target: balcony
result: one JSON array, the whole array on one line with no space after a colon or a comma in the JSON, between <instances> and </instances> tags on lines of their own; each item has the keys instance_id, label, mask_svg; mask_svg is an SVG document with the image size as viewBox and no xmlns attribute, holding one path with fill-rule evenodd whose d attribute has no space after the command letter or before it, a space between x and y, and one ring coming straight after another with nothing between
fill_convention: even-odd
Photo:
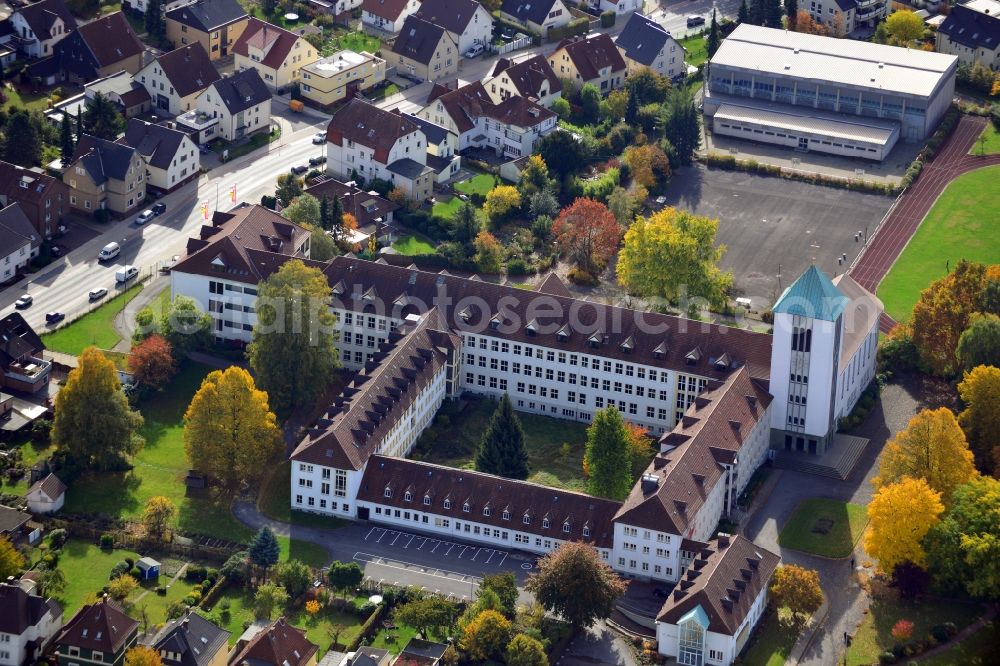
<instances>
[{"instance_id":1,"label":"balcony","mask_svg":"<svg viewBox=\"0 0 1000 666\"><path fill-rule=\"evenodd\" d=\"M4 372L7 386L13 385L16 387L32 389L40 384L47 382L51 369L51 362L37 357L26 357L18 361L12 361Z\"/></svg>"}]
</instances>

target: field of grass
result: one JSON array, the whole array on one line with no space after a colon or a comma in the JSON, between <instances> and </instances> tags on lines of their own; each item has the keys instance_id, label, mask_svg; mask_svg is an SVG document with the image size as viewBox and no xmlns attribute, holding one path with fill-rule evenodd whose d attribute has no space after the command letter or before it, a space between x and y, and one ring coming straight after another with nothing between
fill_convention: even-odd
<instances>
[{"instance_id":1,"label":"field of grass","mask_svg":"<svg viewBox=\"0 0 1000 666\"><path fill-rule=\"evenodd\" d=\"M498 179L494 176L490 174L478 173L468 180L455 184L454 189L461 193L469 195L478 194L484 196L496 186Z\"/></svg>"},{"instance_id":2,"label":"field of grass","mask_svg":"<svg viewBox=\"0 0 1000 666\"><path fill-rule=\"evenodd\" d=\"M847 666L864 666L878 662L878 656L898 643L891 635L891 629L898 620L905 619L914 623L911 641L917 641L926 637L934 625L950 621L961 629L971 624L982 611L982 606L937 599L926 602L910 602L897 599L895 593L886 593L876 596L855 635L847 652ZM975 662L959 661L938 661L942 664L967 664Z\"/></svg>"},{"instance_id":3,"label":"field of grass","mask_svg":"<svg viewBox=\"0 0 1000 666\"><path fill-rule=\"evenodd\" d=\"M3 109L8 110L15 108L25 108L29 110L39 110L43 111L48 108L48 92L42 92L38 94L33 94L26 92L19 92L16 88L4 86L3 93L5 100L3 104Z\"/></svg>"},{"instance_id":4,"label":"field of grass","mask_svg":"<svg viewBox=\"0 0 1000 666\"><path fill-rule=\"evenodd\" d=\"M448 220L453 218L462 204L462 200L457 197L452 197L447 201L437 201L432 208L432 216L439 217Z\"/></svg>"},{"instance_id":5,"label":"field of grass","mask_svg":"<svg viewBox=\"0 0 1000 666\"><path fill-rule=\"evenodd\" d=\"M395 655L400 653L403 648L417 635L417 629L408 625L403 624L399 624L395 630L380 629L372 639L371 646L376 648L385 649Z\"/></svg>"},{"instance_id":6,"label":"field of grass","mask_svg":"<svg viewBox=\"0 0 1000 666\"><path fill-rule=\"evenodd\" d=\"M127 557L138 560L139 554L125 550L104 551L92 544L81 540L69 539L60 551L58 566L66 578L66 588L59 596L62 603L65 617L71 617L91 594L99 595L100 591L109 581L109 575L115 564Z\"/></svg>"},{"instance_id":7,"label":"field of grass","mask_svg":"<svg viewBox=\"0 0 1000 666\"><path fill-rule=\"evenodd\" d=\"M982 154L993 154L1000 153L1000 132L992 122L988 122L981 135L984 140L981 145L978 139L968 153L972 155L979 155L982 149Z\"/></svg>"},{"instance_id":8,"label":"field of grass","mask_svg":"<svg viewBox=\"0 0 1000 666\"><path fill-rule=\"evenodd\" d=\"M385 99L402 91L396 83L388 83L388 85L384 85L373 91L368 92L369 98L375 101Z\"/></svg>"},{"instance_id":9,"label":"field of grass","mask_svg":"<svg viewBox=\"0 0 1000 666\"><path fill-rule=\"evenodd\" d=\"M987 624L969 637L940 654L922 661L925 666L952 666L959 664L966 666L985 666L996 663L996 646L1000 644L1000 622L994 621Z\"/></svg>"},{"instance_id":10,"label":"field of grass","mask_svg":"<svg viewBox=\"0 0 1000 666\"><path fill-rule=\"evenodd\" d=\"M392 244L392 248L396 250L400 254L409 256L425 254L434 254L435 248L433 244L422 237L415 235L410 235L402 237Z\"/></svg>"},{"instance_id":11,"label":"field of grass","mask_svg":"<svg viewBox=\"0 0 1000 666\"><path fill-rule=\"evenodd\" d=\"M945 275L948 268L953 268L961 258L990 264L1000 262L1000 188L995 187L1000 174L1000 165L977 170L958 177L946 188L878 288L877 295L883 301L887 313L898 321L907 321L920 294L931 282Z\"/></svg>"},{"instance_id":12,"label":"field of grass","mask_svg":"<svg viewBox=\"0 0 1000 666\"><path fill-rule=\"evenodd\" d=\"M867 524L867 516L865 506L820 498L813 498L801 501L779 534L779 542L781 546L832 558L841 558L849 556Z\"/></svg>"},{"instance_id":13,"label":"field of grass","mask_svg":"<svg viewBox=\"0 0 1000 666\"><path fill-rule=\"evenodd\" d=\"M20 446L22 461L27 469L40 459L48 456L53 452L53 448L49 445L39 447L30 442L29 434L26 432L18 434L14 440L7 445L12 449ZM5 476L0 476L0 492L14 494L22 496L26 494L28 489L28 474L15 483L9 482Z\"/></svg>"},{"instance_id":14,"label":"field of grass","mask_svg":"<svg viewBox=\"0 0 1000 666\"><path fill-rule=\"evenodd\" d=\"M382 44L378 38L359 31L354 31L338 35L327 41L322 50L324 57L331 55L336 51L345 49L357 52L366 51L373 54L377 51L381 49Z\"/></svg>"},{"instance_id":15,"label":"field of grass","mask_svg":"<svg viewBox=\"0 0 1000 666\"><path fill-rule=\"evenodd\" d=\"M79 355L87 346L95 345L101 349L112 349L121 339L113 327L113 319L120 313L127 303L138 295L144 285L139 284L112 298L85 315L55 331L42 335L42 339L48 349L72 355Z\"/></svg>"},{"instance_id":16,"label":"field of grass","mask_svg":"<svg viewBox=\"0 0 1000 666\"><path fill-rule=\"evenodd\" d=\"M707 45L704 36L696 35L681 39L680 43L686 50L685 63L696 67L708 60Z\"/></svg>"},{"instance_id":17,"label":"field of grass","mask_svg":"<svg viewBox=\"0 0 1000 666\"><path fill-rule=\"evenodd\" d=\"M784 666L798 635L795 629L779 622L776 611L771 606L762 618L751 639L751 644L742 654L740 661L745 664L756 666Z\"/></svg>"},{"instance_id":18,"label":"field of grass","mask_svg":"<svg viewBox=\"0 0 1000 666\"><path fill-rule=\"evenodd\" d=\"M523 426L531 473L528 480L550 486L585 492L586 484L581 471L586 439L586 428L583 424L520 412L519 417ZM466 406L462 412L456 412L460 407L447 403L440 413L448 416L449 424L443 427L437 419L418 441L415 458L457 468L473 469L475 452L497 403L487 399L453 404ZM560 450L564 442L570 445L569 455L564 456Z\"/></svg>"},{"instance_id":19,"label":"field of grass","mask_svg":"<svg viewBox=\"0 0 1000 666\"><path fill-rule=\"evenodd\" d=\"M78 479L67 492L66 511L80 513L104 513L114 517L137 518L150 497L161 495L171 498L178 510L175 527L185 532L208 535L238 543L247 541L254 532L235 520L229 510L231 495L217 493L188 498L183 480L188 468L183 445L183 415L192 397L211 368L202 364L187 363L166 390L149 398L139 406L146 421L141 431L147 443L133 460L133 469L127 472L89 475ZM329 558L327 551L316 545L279 537L283 559L293 557L315 566L322 566Z\"/></svg>"}]
</instances>

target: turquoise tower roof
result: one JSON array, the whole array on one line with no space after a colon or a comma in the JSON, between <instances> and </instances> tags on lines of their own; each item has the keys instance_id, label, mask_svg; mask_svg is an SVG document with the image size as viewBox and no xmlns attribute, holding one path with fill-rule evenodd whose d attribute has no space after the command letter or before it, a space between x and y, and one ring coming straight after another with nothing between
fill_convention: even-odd
<instances>
[{"instance_id":1,"label":"turquoise tower roof","mask_svg":"<svg viewBox=\"0 0 1000 666\"><path fill-rule=\"evenodd\" d=\"M849 300L832 282L824 273L812 265L791 285L783 293L773 308L773 312L807 317L828 321L835 321L843 312Z\"/></svg>"}]
</instances>

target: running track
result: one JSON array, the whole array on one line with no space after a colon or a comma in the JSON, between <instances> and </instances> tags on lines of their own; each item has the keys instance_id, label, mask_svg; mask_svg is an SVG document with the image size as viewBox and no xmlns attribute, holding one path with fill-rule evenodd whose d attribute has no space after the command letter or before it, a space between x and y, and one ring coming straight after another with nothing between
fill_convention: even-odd
<instances>
[{"instance_id":1,"label":"running track","mask_svg":"<svg viewBox=\"0 0 1000 666\"><path fill-rule=\"evenodd\" d=\"M987 118L964 115L937 155L925 165L916 182L901 195L850 270L850 276L873 294L948 183L961 174L986 166L1000 164L1000 155L987 155L982 157L968 154L987 122ZM890 316L883 314L880 324L880 331L888 332L896 323Z\"/></svg>"}]
</instances>

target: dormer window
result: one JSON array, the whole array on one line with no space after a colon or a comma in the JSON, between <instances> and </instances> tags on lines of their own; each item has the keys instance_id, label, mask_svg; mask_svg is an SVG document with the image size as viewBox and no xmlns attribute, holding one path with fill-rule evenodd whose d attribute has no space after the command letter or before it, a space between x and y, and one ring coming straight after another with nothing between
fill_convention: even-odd
<instances>
[{"instance_id":1,"label":"dormer window","mask_svg":"<svg viewBox=\"0 0 1000 666\"><path fill-rule=\"evenodd\" d=\"M386 487L384 491L384 497L386 498L390 498L392 497L392 493L391 488L387 487Z\"/></svg>"},{"instance_id":2,"label":"dormer window","mask_svg":"<svg viewBox=\"0 0 1000 666\"><path fill-rule=\"evenodd\" d=\"M570 523L567 521L563 523L562 531L565 533L569 533L571 529Z\"/></svg>"},{"instance_id":3,"label":"dormer window","mask_svg":"<svg viewBox=\"0 0 1000 666\"><path fill-rule=\"evenodd\" d=\"M591 534L590 528L588 526L584 526L582 532L583 536L588 538Z\"/></svg>"},{"instance_id":4,"label":"dormer window","mask_svg":"<svg viewBox=\"0 0 1000 666\"><path fill-rule=\"evenodd\" d=\"M451 509L452 505L452 503L450 499L445 499L444 502L444 508L447 509Z\"/></svg>"},{"instance_id":5,"label":"dormer window","mask_svg":"<svg viewBox=\"0 0 1000 666\"><path fill-rule=\"evenodd\" d=\"M483 508L483 515L487 517L491 516L492 512L491 508L488 506Z\"/></svg>"},{"instance_id":6,"label":"dormer window","mask_svg":"<svg viewBox=\"0 0 1000 666\"><path fill-rule=\"evenodd\" d=\"M467 502L465 502L462 508L463 512L468 513L471 511L471 505Z\"/></svg>"},{"instance_id":7,"label":"dormer window","mask_svg":"<svg viewBox=\"0 0 1000 666\"><path fill-rule=\"evenodd\" d=\"M545 529L549 528L550 524L550 522L548 518L543 518L542 524L542 528Z\"/></svg>"},{"instance_id":8,"label":"dormer window","mask_svg":"<svg viewBox=\"0 0 1000 666\"><path fill-rule=\"evenodd\" d=\"M492 330L498 330L500 326L501 322L501 317L499 313L491 317L489 325Z\"/></svg>"},{"instance_id":9,"label":"dormer window","mask_svg":"<svg viewBox=\"0 0 1000 666\"><path fill-rule=\"evenodd\" d=\"M557 340L561 342L566 342L569 337L569 329L568 325L563 325L557 332Z\"/></svg>"},{"instance_id":10,"label":"dormer window","mask_svg":"<svg viewBox=\"0 0 1000 666\"><path fill-rule=\"evenodd\" d=\"M537 335L537 320L533 319L526 325L525 330L527 335L533 337Z\"/></svg>"},{"instance_id":11,"label":"dormer window","mask_svg":"<svg viewBox=\"0 0 1000 666\"><path fill-rule=\"evenodd\" d=\"M531 523L531 519L530 515L526 514L525 513L522 520L523 524L528 525L532 524Z\"/></svg>"},{"instance_id":12,"label":"dormer window","mask_svg":"<svg viewBox=\"0 0 1000 666\"><path fill-rule=\"evenodd\" d=\"M425 495L423 499L423 503L426 507L431 505L431 499L429 495Z\"/></svg>"},{"instance_id":13,"label":"dormer window","mask_svg":"<svg viewBox=\"0 0 1000 666\"><path fill-rule=\"evenodd\" d=\"M510 519L510 515L509 511L505 510L504 510L502 514L502 520L507 521Z\"/></svg>"},{"instance_id":14,"label":"dormer window","mask_svg":"<svg viewBox=\"0 0 1000 666\"><path fill-rule=\"evenodd\" d=\"M409 502L412 500L412 494L409 490L404 493L404 501Z\"/></svg>"}]
</instances>

